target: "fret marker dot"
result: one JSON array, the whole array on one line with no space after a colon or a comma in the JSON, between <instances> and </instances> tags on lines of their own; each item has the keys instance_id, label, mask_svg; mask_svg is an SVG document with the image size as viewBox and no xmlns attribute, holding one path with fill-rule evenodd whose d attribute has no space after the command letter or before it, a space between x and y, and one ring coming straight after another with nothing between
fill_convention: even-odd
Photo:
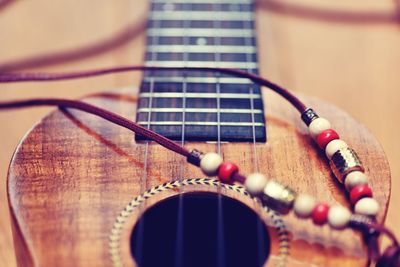
<instances>
[{"instance_id":1,"label":"fret marker dot","mask_svg":"<svg viewBox=\"0 0 400 267\"><path fill-rule=\"evenodd\" d=\"M174 4L170 3L167 3L163 5L163 10L166 11L173 11L175 8Z\"/></svg>"},{"instance_id":2,"label":"fret marker dot","mask_svg":"<svg viewBox=\"0 0 400 267\"><path fill-rule=\"evenodd\" d=\"M207 43L207 39L206 39L202 37L200 39L199 37L196 41L197 45L202 46L202 45L206 45Z\"/></svg>"}]
</instances>

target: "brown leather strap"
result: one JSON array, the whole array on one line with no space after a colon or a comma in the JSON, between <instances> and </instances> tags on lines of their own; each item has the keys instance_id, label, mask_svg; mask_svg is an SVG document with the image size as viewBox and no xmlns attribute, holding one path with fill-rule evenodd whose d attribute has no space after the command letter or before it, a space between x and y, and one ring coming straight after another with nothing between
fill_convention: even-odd
<instances>
[{"instance_id":1,"label":"brown leather strap","mask_svg":"<svg viewBox=\"0 0 400 267\"><path fill-rule=\"evenodd\" d=\"M56 106L75 109L87 112L100 117L118 125L133 131L137 134L143 135L165 147L173 151L186 157L190 155L189 151L185 148L170 140L142 126L119 115L101 108L81 101L64 99L50 98L40 98L36 99L32 99L17 101L4 102L0 102L0 109L7 109L28 107L39 106Z\"/></svg>"},{"instance_id":2,"label":"brown leather strap","mask_svg":"<svg viewBox=\"0 0 400 267\"><path fill-rule=\"evenodd\" d=\"M54 81L72 79L91 77L115 73L134 71L154 70L161 71L169 71L176 70L209 72L213 73L217 72L243 78L246 78L262 86L267 87L280 95L293 105L301 114L308 108L299 99L288 90L260 76L240 70L227 68L205 67L169 67L147 66L142 66L126 66L107 68L83 71L63 73L0 73L0 83L36 81Z\"/></svg>"}]
</instances>

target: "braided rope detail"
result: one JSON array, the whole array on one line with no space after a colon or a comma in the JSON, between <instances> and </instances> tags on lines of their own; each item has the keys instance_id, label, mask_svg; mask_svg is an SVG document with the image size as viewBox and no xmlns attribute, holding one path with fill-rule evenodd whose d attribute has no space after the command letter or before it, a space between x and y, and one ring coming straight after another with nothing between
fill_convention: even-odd
<instances>
[{"instance_id":1,"label":"braided rope detail","mask_svg":"<svg viewBox=\"0 0 400 267\"><path fill-rule=\"evenodd\" d=\"M114 267L123 267L122 259L121 258L119 244L124 225L130 216L132 212L146 200L157 194L162 192L184 186L193 185L202 185L216 187L221 187L225 189L231 190L252 198L257 201L257 199L250 196L250 195L245 189L245 188L239 185L232 185L221 183L217 180L208 178L191 178L193 179L177 180L172 182L168 182L154 187L148 190L136 197L120 212L115 221L109 235L109 251L112 263ZM282 267L286 266L288 256L290 249L290 238L285 225L281 217L274 211L265 206L262 208L268 215L272 223L275 227L277 231L279 243L279 251L277 267Z\"/></svg>"}]
</instances>

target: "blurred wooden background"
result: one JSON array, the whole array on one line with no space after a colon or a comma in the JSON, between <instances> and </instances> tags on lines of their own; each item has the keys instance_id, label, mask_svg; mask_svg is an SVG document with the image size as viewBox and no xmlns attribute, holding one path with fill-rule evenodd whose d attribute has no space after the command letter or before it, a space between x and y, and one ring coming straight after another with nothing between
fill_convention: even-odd
<instances>
[{"instance_id":1,"label":"blurred wooden background","mask_svg":"<svg viewBox=\"0 0 400 267\"><path fill-rule=\"evenodd\" d=\"M399 9L394 0L350 0L342 1L332 0L264 1L258 12L258 29L261 69L263 75L293 90L321 98L339 106L369 128L381 143L385 150L392 169L392 198L386 222L400 237L400 230L395 228L400 224L400 214L395 210L400 208L400 140L400 126L396 118L400 111L400 22L394 18ZM117 33L129 29L132 38L121 41L119 46L100 54L78 60L70 56L68 62L34 68L28 70L62 71L142 63L144 40L142 31L134 37L130 25L141 23L145 17L147 5L145 0L95 1L76 1L60 0L56 1L34 0L19 1L2 6L0 1L0 70L4 63L41 54L74 49L109 39ZM51 109L36 109L0 112L0 266L15 267L15 262L8 215L6 191L6 179L8 163L17 144L27 131ZM76 98L90 93L139 84L141 73L129 73L65 82L5 84L0 85L0 100L50 96Z\"/></svg>"}]
</instances>

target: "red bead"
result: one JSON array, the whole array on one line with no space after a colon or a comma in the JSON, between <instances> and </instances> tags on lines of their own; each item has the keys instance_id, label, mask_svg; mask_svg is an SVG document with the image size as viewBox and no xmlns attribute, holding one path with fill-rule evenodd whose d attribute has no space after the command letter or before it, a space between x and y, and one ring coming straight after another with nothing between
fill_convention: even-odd
<instances>
[{"instance_id":1,"label":"red bead","mask_svg":"<svg viewBox=\"0 0 400 267\"><path fill-rule=\"evenodd\" d=\"M340 139L340 138L337 132L331 129L328 129L322 132L318 135L316 140L318 144L321 149L325 149L329 142L336 139Z\"/></svg>"},{"instance_id":2,"label":"red bead","mask_svg":"<svg viewBox=\"0 0 400 267\"><path fill-rule=\"evenodd\" d=\"M358 200L365 197L372 197L373 193L372 194L372 190L368 185L364 184L365 185L358 185L352 188L350 192L350 200L353 205L357 203Z\"/></svg>"},{"instance_id":3,"label":"red bead","mask_svg":"<svg viewBox=\"0 0 400 267\"><path fill-rule=\"evenodd\" d=\"M232 175L236 172L240 171L239 170L238 166L230 162L225 162L221 164L218 170L218 176L221 181L227 183L231 182Z\"/></svg>"},{"instance_id":4,"label":"red bead","mask_svg":"<svg viewBox=\"0 0 400 267\"><path fill-rule=\"evenodd\" d=\"M322 203L316 205L312 212L312 219L314 223L318 225L322 225L326 223L327 221L328 214L329 210L329 205L325 204L326 203Z\"/></svg>"}]
</instances>

